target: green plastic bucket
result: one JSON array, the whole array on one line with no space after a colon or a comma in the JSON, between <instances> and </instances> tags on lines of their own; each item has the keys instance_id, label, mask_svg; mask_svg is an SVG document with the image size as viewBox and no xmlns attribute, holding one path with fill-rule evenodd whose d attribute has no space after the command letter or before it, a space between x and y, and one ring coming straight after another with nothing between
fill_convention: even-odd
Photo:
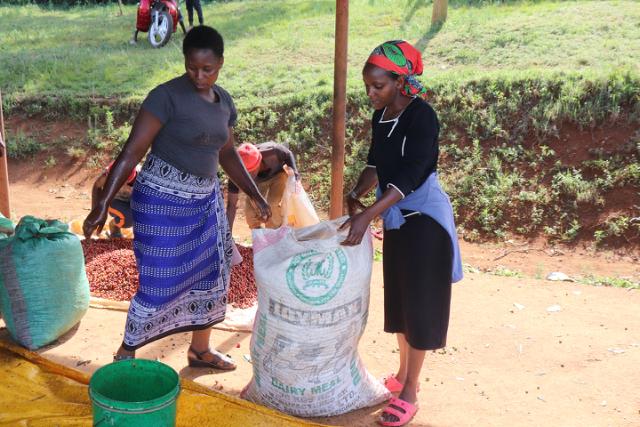
<instances>
[{"instance_id":1,"label":"green plastic bucket","mask_svg":"<svg viewBox=\"0 0 640 427\"><path fill-rule=\"evenodd\" d=\"M115 362L104 366L96 371L92 376L89 385L89 393L93 408L93 420L94 426L169 427L175 426L176 416L176 402L180 389L178 374L170 367L160 362L140 359L134 359Z\"/></svg>"}]
</instances>

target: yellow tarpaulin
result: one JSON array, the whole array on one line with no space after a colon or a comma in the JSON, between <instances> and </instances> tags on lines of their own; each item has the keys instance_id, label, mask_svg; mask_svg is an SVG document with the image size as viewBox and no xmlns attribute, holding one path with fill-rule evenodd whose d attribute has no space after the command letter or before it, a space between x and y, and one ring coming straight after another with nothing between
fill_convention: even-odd
<instances>
[{"instance_id":1,"label":"yellow tarpaulin","mask_svg":"<svg viewBox=\"0 0 640 427\"><path fill-rule=\"evenodd\" d=\"M88 392L89 375L50 361L33 352L26 350L0 338L0 426L92 426L92 410ZM213 391L192 381L181 379L182 390L177 405L177 426L208 426L213 425L227 427L254 426L258 427L277 426L322 426L288 416L258 405Z\"/></svg>"}]
</instances>

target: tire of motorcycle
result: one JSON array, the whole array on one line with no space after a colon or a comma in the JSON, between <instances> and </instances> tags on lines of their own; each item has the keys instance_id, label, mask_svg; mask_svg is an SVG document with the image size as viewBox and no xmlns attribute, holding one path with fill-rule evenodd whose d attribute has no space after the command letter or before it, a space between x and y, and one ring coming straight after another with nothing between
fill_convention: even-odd
<instances>
[{"instance_id":1,"label":"tire of motorcycle","mask_svg":"<svg viewBox=\"0 0 640 427\"><path fill-rule=\"evenodd\" d=\"M153 10L151 22L148 33L148 38L151 45L155 48L159 48L167 44L171 37L173 28L173 21L170 13L166 10ZM157 18L155 15L157 12Z\"/></svg>"}]
</instances>

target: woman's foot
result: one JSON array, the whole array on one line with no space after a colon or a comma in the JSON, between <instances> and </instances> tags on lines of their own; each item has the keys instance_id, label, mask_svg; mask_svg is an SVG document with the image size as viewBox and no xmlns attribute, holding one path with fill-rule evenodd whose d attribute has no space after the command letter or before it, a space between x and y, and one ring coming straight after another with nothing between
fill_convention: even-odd
<instances>
[{"instance_id":1,"label":"woman's foot","mask_svg":"<svg viewBox=\"0 0 640 427\"><path fill-rule=\"evenodd\" d=\"M379 420L380 424L387 426L401 426L407 424L413 417L417 411L418 407L417 402L417 387L408 388L406 386L397 398L392 398L387 406L381 415Z\"/></svg>"},{"instance_id":2,"label":"woman's foot","mask_svg":"<svg viewBox=\"0 0 640 427\"><path fill-rule=\"evenodd\" d=\"M113 357L114 362L122 360L126 360L135 359L135 351L130 351L125 349L121 346Z\"/></svg>"},{"instance_id":3,"label":"woman's foot","mask_svg":"<svg viewBox=\"0 0 640 427\"><path fill-rule=\"evenodd\" d=\"M384 377L383 377L381 381L386 388L387 388L389 392L394 393L399 393L403 390L404 386L403 381L400 381L398 375L390 374ZM416 390L418 393L420 390L420 384L418 383Z\"/></svg>"},{"instance_id":4,"label":"woman's foot","mask_svg":"<svg viewBox=\"0 0 640 427\"><path fill-rule=\"evenodd\" d=\"M416 402L409 402L401 398L392 398L387 406L383 411L378 421L381 425L389 427L398 427L406 425L413 419L418 409Z\"/></svg>"},{"instance_id":5,"label":"woman's foot","mask_svg":"<svg viewBox=\"0 0 640 427\"><path fill-rule=\"evenodd\" d=\"M198 353L193 347L190 347L188 351L188 364L192 367L204 367L228 371L235 370L237 367L231 358L214 350L207 349Z\"/></svg>"}]
</instances>

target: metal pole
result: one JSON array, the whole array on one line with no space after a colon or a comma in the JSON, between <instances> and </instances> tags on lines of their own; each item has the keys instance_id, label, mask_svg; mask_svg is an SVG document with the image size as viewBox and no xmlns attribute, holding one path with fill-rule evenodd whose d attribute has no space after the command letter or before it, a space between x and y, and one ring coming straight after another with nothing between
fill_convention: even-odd
<instances>
[{"instance_id":1,"label":"metal pole","mask_svg":"<svg viewBox=\"0 0 640 427\"><path fill-rule=\"evenodd\" d=\"M10 216L9 183L8 174L7 155L6 144L5 145L6 137L4 123L2 104L2 95L0 91L0 211L5 217L9 218Z\"/></svg>"},{"instance_id":2,"label":"metal pole","mask_svg":"<svg viewBox=\"0 0 640 427\"><path fill-rule=\"evenodd\" d=\"M336 0L335 50L334 69L334 90L333 113L332 166L330 208L330 218L334 219L342 216L343 212L344 161L345 153L346 102L347 57L348 45L348 0Z\"/></svg>"}]
</instances>

